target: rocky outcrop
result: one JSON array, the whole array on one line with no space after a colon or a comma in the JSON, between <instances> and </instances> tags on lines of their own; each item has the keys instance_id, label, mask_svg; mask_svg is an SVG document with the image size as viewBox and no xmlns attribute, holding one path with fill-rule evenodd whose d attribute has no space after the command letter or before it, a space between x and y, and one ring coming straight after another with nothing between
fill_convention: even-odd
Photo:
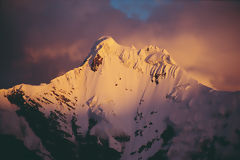
<instances>
[{"instance_id":1,"label":"rocky outcrop","mask_svg":"<svg viewBox=\"0 0 240 160\"><path fill-rule=\"evenodd\" d=\"M98 53L94 58L92 62L91 67L92 71L95 71L93 72L97 71L97 70L100 64L101 66L102 62L103 59Z\"/></svg>"}]
</instances>

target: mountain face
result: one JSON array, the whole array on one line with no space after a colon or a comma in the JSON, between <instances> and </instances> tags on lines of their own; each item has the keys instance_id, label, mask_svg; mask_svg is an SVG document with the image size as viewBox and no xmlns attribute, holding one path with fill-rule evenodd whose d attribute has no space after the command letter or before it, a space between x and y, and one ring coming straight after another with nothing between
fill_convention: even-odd
<instances>
[{"instance_id":1,"label":"mountain face","mask_svg":"<svg viewBox=\"0 0 240 160\"><path fill-rule=\"evenodd\" d=\"M53 79L50 83L37 86L22 84L6 90L0 90L0 153L1 159L50 160L113 160L117 159L128 160L207 160L240 160L240 92L227 92L217 91L200 84L192 78L173 61L167 51L154 46L149 46L140 50L119 45L110 37L102 37L95 43L83 65L68 72L62 76Z\"/></svg>"}]
</instances>

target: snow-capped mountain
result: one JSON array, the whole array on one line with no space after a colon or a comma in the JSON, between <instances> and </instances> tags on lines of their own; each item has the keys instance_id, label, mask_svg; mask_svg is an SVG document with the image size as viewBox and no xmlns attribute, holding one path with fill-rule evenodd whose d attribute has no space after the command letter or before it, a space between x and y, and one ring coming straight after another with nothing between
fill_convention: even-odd
<instances>
[{"instance_id":1,"label":"snow-capped mountain","mask_svg":"<svg viewBox=\"0 0 240 160\"><path fill-rule=\"evenodd\" d=\"M214 160L227 159L236 160L240 158L240 92L226 92L216 91L201 84L192 78L174 62L168 52L155 46L148 46L139 50L133 47L127 47L119 45L110 37L101 37L93 46L88 57L82 65L53 80L48 84L42 84L37 86L21 84L9 89L0 89L0 146L1 156L10 159L15 157L28 159L61 160L92 160L108 159L137 160L153 160L157 159L182 160L198 160L203 159Z\"/></svg>"}]
</instances>

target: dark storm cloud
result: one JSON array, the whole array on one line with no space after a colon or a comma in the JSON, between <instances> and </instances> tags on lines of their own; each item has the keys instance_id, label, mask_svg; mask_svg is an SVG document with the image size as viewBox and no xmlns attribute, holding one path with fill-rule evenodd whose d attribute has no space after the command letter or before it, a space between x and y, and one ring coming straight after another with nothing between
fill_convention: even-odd
<instances>
[{"instance_id":1,"label":"dark storm cloud","mask_svg":"<svg viewBox=\"0 0 240 160\"><path fill-rule=\"evenodd\" d=\"M41 82L45 82L57 75L59 72L66 71L73 67L79 66L80 62L84 59L96 38L102 35L107 21L109 20L108 13L111 9L108 5L108 1L77 1L73 0L67 1L63 0L55 1L31 1L27 0L23 1L11 0L6 0L1 2L2 9L1 10L2 23L0 32L1 32L1 69L1 87L9 87L18 83L26 83L37 84ZM116 14L114 18L119 19Z\"/></svg>"},{"instance_id":2,"label":"dark storm cloud","mask_svg":"<svg viewBox=\"0 0 240 160\"><path fill-rule=\"evenodd\" d=\"M74 67L79 66L88 53L92 45L97 38L103 35L109 35L116 39L119 43L127 45L135 44L138 48L148 44L155 44L168 49L175 60L193 75L198 78L202 78L216 88L228 90L235 90L240 89L239 83L240 79L238 60L239 58L239 24L238 19L240 19L239 6L238 2L223 1L215 3L215 1L209 1L185 0L181 1L167 0L133 1L101 0L83 0L79 1L75 0L53 0L49 1L43 0L25 0L21 1L15 0L3 0L1 6L1 11L0 39L1 43L0 50L1 54L0 61L0 71L1 75L0 84L0 88L7 88L19 83L23 83L37 84L41 82L46 82L58 75Z\"/></svg>"}]
</instances>

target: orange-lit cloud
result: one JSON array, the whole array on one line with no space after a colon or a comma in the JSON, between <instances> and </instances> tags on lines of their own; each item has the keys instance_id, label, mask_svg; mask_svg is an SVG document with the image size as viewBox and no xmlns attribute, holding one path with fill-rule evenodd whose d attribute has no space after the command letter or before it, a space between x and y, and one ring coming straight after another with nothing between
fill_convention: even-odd
<instances>
[{"instance_id":1,"label":"orange-lit cloud","mask_svg":"<svg viewBox=\"0 0 240 160\"><path fill-rule=\"evenodd\" d=\"M46 48L25 48L25 52L27 55L28 62L29 61L33 63L37 63L41 58L42 57L47 57L51 59L53 59L59 56L62 56L67 55L70 59L72 61L81 61L83 57L78 55L80 54L78 53L86 53L86 49L85 46L87 45L86 42L86 41L81 40L76 42L75 42L72 44L68 45L62 44L63 45L56 44L56 46L46 46Z\"/></svg>"},{"instance_id":2,"label":"orange-lit cloud","mask_svg":"<svg viewBox=\"0 0 240 160\"><path fill-rule=\"evenodd\" d=\"M139 48L150 44L157 45L168 50L177 63L181 66L193 76L202 82L217 89L226 90L240 90L240 75L238 59L240 59L240 48L239 44L240 40L239 24L240 14L240 6L239 2L233 2L223 1L219 2L201 1L189 2L191 1L162 3L153 9L147 20L142 21L133 17L129 18L124 13L119 10L112 8L109 0L101 1L96 0L90 1L84 0L80 1L72 0L66 1L62 0L58 1L38 1L34 3L30 1L24 1L24 3L17 4L14 0L10 1L5 0L3 14L5 16L3 29L1 31L6 38L2 39L4 45L1 49L1 68L9 68L0 71L9 78L1 81L8 87L8 79L14 78L17 79L31 83L37 80L30 77L38 77L37 82L46 81L73 67L77 67L88 54L92 45L97 38L103 35L109 35L116 39L117 42L124 45L134 45ZM16 73L16 68L22 68L21 74ZM34 71L29 69L29 67L34 68ZM51 73L46 70L51 69Z\"/></svg>"}]
</instances>

